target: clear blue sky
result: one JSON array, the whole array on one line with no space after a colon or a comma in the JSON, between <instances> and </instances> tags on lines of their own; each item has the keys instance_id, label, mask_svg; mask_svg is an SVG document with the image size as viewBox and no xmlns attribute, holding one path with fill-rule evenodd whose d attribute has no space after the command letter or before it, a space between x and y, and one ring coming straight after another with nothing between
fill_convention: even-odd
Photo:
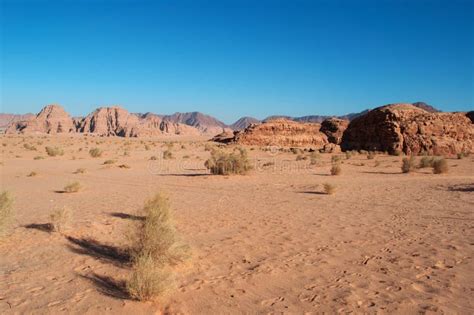
<instances>
[{"instance_id":1,"label":"clear blue sky","mask_svg":"<svg viewBox=\"0 0 474 315\"><path fill-rule=\"evenodd\" d=\"M213 115L228 123L244 115L262 118L272 114L284 114L296 116L315 114L343 114L394 102L424 101L447 111L473 109L474 101L474 25L474 0L420 1L385 0L373 1L277 1L181 1L177 0L149 1L44 1L0 0L1 6L1 112L36 112L49 103L61 103L73 115L84 115L99 106L119 104L133 112L172 113L178 111L199 111Z\"/></svg>"}]
</instances>

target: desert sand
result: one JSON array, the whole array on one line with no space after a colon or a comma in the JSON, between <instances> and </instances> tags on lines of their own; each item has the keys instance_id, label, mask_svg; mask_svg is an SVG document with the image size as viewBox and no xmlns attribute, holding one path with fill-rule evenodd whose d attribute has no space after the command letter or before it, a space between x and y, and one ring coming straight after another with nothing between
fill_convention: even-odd
<instances>
[{"instance_id":1,"label":"desert sand","mask_svg":"<svg viewBox=\"0 0 474 315\"><path fill-rule=\"evenodd\" d=\"M184 314L243 314L391 313L414 314L423 313L474 314L474 157L449 160L449 174L434 175L430 168L402 175L400 156L378 155L372 161L362 154L343 160L341 176L329 176L332 154L322 154L317 165L310 165L309 160L297 160L291 152L267 152L258 147L246 147L255 170L244 176L211 176L203 165L209 154L204 137L145 139L103 138L80 135L34 136L2 135L1 190L9 190L15 198L15 220L9 235L0 242L0 314L7 314L150 314L161 313ZM192 258L178 270L174 288L153 303L130 300L120 287L129 272L126 262L118 253L124 244L127 228L144 201L159 190L169 195L174 212L177 229L192 250ZM68 206L73 215L70 227L63 233L50 232L48 226L50 211ZM178 141L173 146L174 159L149 161L151 156L161 157L166 141ZM61 193L64 185L79 181L85 188L74 194ZM43 148L48 145L62 147L66 153L62 156L48 157ZM337 191L332 196L323 193L323 183L335 184ZM87 151L94 147L100 147L105 153L99 158L92 158ZM34 145L37 150L26 150L24 143ZM107 159L117 160L115 164L103 165ZM79 167L87 171L82 174L74 174ZM36 176L27 176L34 171Z\"/></svg>"}]
</instances>

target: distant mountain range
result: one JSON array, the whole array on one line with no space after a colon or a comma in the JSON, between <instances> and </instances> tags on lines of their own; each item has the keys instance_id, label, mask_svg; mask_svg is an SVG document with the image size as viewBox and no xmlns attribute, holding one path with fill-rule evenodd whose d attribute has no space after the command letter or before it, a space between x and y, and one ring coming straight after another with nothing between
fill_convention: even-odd
<instances>
[{"instance_id":1,"label":"distant mountain range","mask_svg":"<svg viewBox=\"0 0 474 315\"><path fill-rule=\"evenodd\" d=\"M204 134L216 134L225 130L241 130L246 128L252 124L272 120L278 118L284 118L299 122L303 122L320 123L326 119L332 117L343 119L351 120L368 112L370 110L365 110L358 113L351 113L340 116L334 116L312 115L297 117L273 115L261 120L251 117L242 117L232 124L228 125L217 119L209 115L198 112L175 113L171 115L164 115L149 113L142 114L138 113L134 114L140 118L145 118L153 116L158 117L165 122L182 124L194 127ZM0 114L0 129L5 129L9 124L33 118L36 115L30 114L19 115L11 114ZM436 108L423 102L417 102L412 104L429 112L440 112Z\"/></svg>"}]
</instances>

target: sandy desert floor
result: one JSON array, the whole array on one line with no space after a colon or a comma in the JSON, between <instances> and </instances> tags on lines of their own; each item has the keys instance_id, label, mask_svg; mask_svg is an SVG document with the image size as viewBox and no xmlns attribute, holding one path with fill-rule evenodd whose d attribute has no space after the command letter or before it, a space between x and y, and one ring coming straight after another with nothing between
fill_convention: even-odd
<instances>
[{"instance_id":1,"label":"sandy desert floor","mask_svg":"<svg viewBox=\"0 0 474 315\"><path fill-rule=\"evenodd\" d=\"M252 314L285 313L289 314L344 313L421 313L474 314L474 157L449 160L449 174L433 175L430 169L421 169L414 173L401 174L401 157L381 155L370 161L364 154L343 161L341 176L329 176L332 154L322 154L317 166L310 166L309 160L297 161L291 152L266 152L258 148L247 148L255 169L247 176L211 176L203 166L209 152L204 149L205 139L182 139L172 147L174 159L149 161L150 156L161 156L164 142L172 139L149 140L74 136L2 136L1 190L9 190L15 198L15 220L11 233L0 242L0 314L54 314L58 313L93 314L152 314L156 313L189 314ZM192 258L178 270L175 288L155 302L139 302L131 300L120 290L120 283L130 274L127 264L114 253L123 246L127 228L144 201L158 191L166 192L170 198L179 232L192 249ZM64 206L71 208L73 213L72 224L63 234L48 232L49 215L55 209ZM61 193L64 185L77 180L85 187L79 193ZM64 156L48 157L43 148L48 145L59 146L65 150ZM336 184L337 192L333 195L323 194L322 183ZM93 146L105 150L101 158L91 158L88 152ZM114 165L102 165L108 159L118 160ZM37 151L24 148L25 143L34 145ZM87 170L82 174L74 174L79 167ZM131 168L119 168L123 163ZM28 177L33 170L38 175Z\"/></svg>"}]
</instances>

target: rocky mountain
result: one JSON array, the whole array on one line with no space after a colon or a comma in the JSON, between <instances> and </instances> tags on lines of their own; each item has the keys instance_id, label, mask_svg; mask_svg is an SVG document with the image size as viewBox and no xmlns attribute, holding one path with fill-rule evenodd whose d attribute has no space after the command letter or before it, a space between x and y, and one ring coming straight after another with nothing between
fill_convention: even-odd
<instances>
[{"instance_id":1,"label":"rocky mountain","mask_svg":"<svg viewBox=\"0 0 474 315\"><path fill-rule=\"evenodd\" d=\"M1 113L0 116L0 129L2 130L6 129L9 125L14 123L20 121L28 120L34 117L35 117L35 115L31 113L23 114L15 114Z\"/></svg>"},{"instance_id":2,"label":"rocky mountain","mask_svg":"<svg viewBox=\"0 0 474 315\"><path fill-rule=\"evenodd\" d=\"M412 104L391 104L371 110L367 113L352 120L343 135L341 146L343 150L355 150L386 151L390 153L403 152L407 154L414 154L447 155L465 152L471 152L474 148L474 129L473 124L467 113L450 113L430 112Z\"/></svg>"},{"instance_id":3,"label":"rocky mountain","mask_svg":"<svg viewBox=\"0 0 474 315\"><path fill-rule=\"evenodd\" d=\"M239 119L235 122L233 124L229 125L230 129L235 130L241 130L246 128L252 124L258 123L261 121L255 118L246 116Z\"/></svg>"},{"instance_id":4,"label":"rocky mountain","mask_svg":"<svg viewBox=\"0 0 474 315\"><path fill-rule=\"evenodd\" d=\"M211 116L203 114L199 112L188 112L186 113L177 113L170 115L166 115L162 116L164 121L168 121L174 123L179 123L188 125L196 128L204 134L211 135L215 135L220 133L229 127L226 124Z\"/></svg>"},{"instance_id":5,"label":"rocky mountain","mask_svg":"<svg viewBox=\"0 0 474 315\"><path fill-rule=\"evenodd\" d=\"M76 128L73 120L70 115L66 112L62 106L58 105L48 105L41 110L36 116L27 120L19 121L13 123L8 126L5 133L14 133L18 132L25 133L44 133L51 134L75 132Z\"/></svg>"},{"instance_id":6,"label":"rocky mountain","mask_svg":"<svg viewBox=\"0 0 474 315\"><path fill-rule=\"evenodd\" d=\"M76 132L93 134L101 136L110 136L133 137L164 135L170 134L181 135L200 135L201 133L198 129L187 125L164 120L161 116L149 113L144 115L131 114L126 110L118 106L104 107L99 108L83 118L79 117L71 118L60 105L48 105L36 116L28 120L11 123L5 133L26 133L24 134L37 133L53 134L62 133L72 133Z\"/></svg>"}]
</instances>

